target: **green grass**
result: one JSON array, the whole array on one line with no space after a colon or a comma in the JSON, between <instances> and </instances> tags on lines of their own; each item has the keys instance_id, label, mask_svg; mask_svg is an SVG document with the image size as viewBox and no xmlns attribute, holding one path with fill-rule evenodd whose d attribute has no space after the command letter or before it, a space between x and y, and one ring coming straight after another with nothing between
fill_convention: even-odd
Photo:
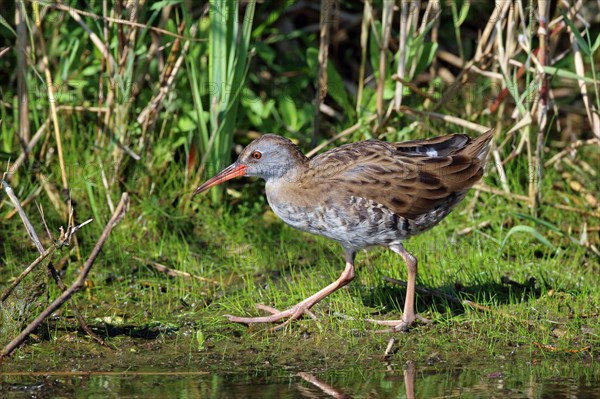
<instances>
[{"instance_id":1,"label":"green grass","mask_svg":"<svg viewBox=\"0 0 600 399\"><path fill-rule=\"evenodd\" d=\"M368 331L380 328L364 321L365 317L400 318L405 289L383 281L384 276L406 280L406 269L401 257L382 247L357 254L357 278L347 287L334 293L313 308L319 319L302 318L278 333L267 333L264 326L249 327L228 322L223 314L256 315L255 302L285 309L337 278L344 264L340 246L329 240L301 233L273 218L258 193L259 182L241 188L241 203L214 209L201 197L187 214L159 207L153 198L135 200L130 214L115 231L90 277L91 286L76 297L87 319L101 331L108 320L110 342L126 348L132 344L124 337L150 335L157 329L165 333L152 344L165 350L178 348L190 358L217 356L249 363L270 360L282 365L295 360L309 363L314 356L327 356L324 365L341 366L348 357L369 361L380 357L391 335L398 340L394 359L424 361L434 354L451 363L483 358L522 359L587 359L596 357L599 327L597 312L600 304L596 259L584 248L557 236L547 235L558 249L554 251L525 234L512 236L501 249L501 243L512 223L523 223L512 216L520 207L502 198L483 193L471 216L468 207L471 197L436 228L408 241L406 247L419 258L419 284L488 306L492 312L479 312L436 297L417 294L417 311L434 322L430 325L417 324L408 334L379 334ZM38 344L49 349L74 345L63 341L64 334L73 335L74 323L66 306L60 319L49 323L51 340ZM219 284L181 278L169 278L132 257L154 260L172 268L215 281ZM578 214L548 212L548 221L559 226L581 224ZM82 253L87 253L100 229L99 223L81 232ZM511 279L524 284L532 276L537 284L530 290L503 285L500 278L509 272ZM458 229L474 225L489 219L489 227L458 237ZM27 345L20 352L34 355L40 347ZM79 270L72 264L64 279L73 279ZM8 275L15 275L20 265L11 261ZM87 343L77 350L105 351ZM80 218L88 218L85 204L79 210ZM586 347L590 349L580 353L564 352ZM48 361L57 363L61 356L55 355ZM544 344L559 350L541 349ZM198 331L203 345L198 348ZM80 335L76 342L86 342Z\"/></svg>"}]
</instances>

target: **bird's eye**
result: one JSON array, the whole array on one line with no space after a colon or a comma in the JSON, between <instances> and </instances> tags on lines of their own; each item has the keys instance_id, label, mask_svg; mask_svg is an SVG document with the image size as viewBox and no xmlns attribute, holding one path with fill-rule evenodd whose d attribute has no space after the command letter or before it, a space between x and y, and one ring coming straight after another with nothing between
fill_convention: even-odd
<instances>
[{"instance_id":1,"label":"bird's eye","mask_svg":"<svg viewBox=\"0 0 600 399\"><path fill-rule=\"evenodd\" d=\"M255 152L252 152L251 156L253 157L251 158L257 159L255 160L261 159L262 155L262 153L258 151L254 151Z\"/></svg>"}]
</instances>

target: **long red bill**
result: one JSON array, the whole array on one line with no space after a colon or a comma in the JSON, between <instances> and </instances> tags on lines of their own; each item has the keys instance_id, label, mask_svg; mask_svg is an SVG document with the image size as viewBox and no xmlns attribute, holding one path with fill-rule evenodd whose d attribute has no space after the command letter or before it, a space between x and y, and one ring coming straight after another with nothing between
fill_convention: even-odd
<instances>
[{"instance_id":1,"label":"long red bill","mask_svg":"<svg viewBox=\"0 0 600 399\"><path fill-rule=\"evenodd\" d=\"M196 189L193 194L194 196L228 180L246 175L246 167L247 166L235 163L226 168L216 175L210 179L205 182Z\"/></svg>"}]
</instances>

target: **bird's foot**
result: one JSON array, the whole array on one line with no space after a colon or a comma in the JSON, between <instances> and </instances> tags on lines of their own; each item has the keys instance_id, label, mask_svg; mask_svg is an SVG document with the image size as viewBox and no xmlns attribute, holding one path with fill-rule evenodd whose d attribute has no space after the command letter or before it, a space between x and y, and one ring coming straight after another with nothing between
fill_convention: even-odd
<instances>
[{"instance_id":1,"label":"bird's foot","mask_svg":"<svg viewBox=\"0 0 600 399\"><path fill-rule=\"evenodd\" d=\"M388 326L391 327L387 329L375 330L375 332L385 333L386 332L406 332L414 323L417 319L425 324L429 324L432 322L421 315L414 314L409 317L403 317L399 320L386 320L366 319L366 321L374 323L378 325Z\"/></svg>"},{"instance_id":2,"label":"bird's foot","mask_svg":"<svg viewBox=\"0 0 600 399\"><path fill-rule=\"evenodd\" d=\"M277 322L287 317L286 321L272 328L271 331L278 330L286 326L292 321L305 314L311 316L314 320L317 317L309 311L313 306L326 297L351 281L354 277L353 260L353 254L347 254L347 260L346 267L344 271L337 280L327 286L316 293L298 303L294 306L284 311L280 311L271 307L260 304L255 306L259 309L272 314L268 316L256 317L242 317L227 315L230 321L244 324L263 323L270 323Z\"/></svg>"},{"instance_id":3,"label":"bird's foot","mask_svg":"<svg viewBox=\"0 0 600 399\"><path fill-rule=\"evenodd\" d=\"M317 318L310 310L311 304L310 306L303 301L292 307L286 310L282 311L272 307L261 304L257 304L254 306L258 309L272 314L268 316L250 317L241 317L230 315L225 315L229 320L229 321L246 324L263 323L272 323L277 322L283 319L288 318L285 322L281 323L269 330L274 331L278 330L286 326L296 319L305 314L316 320Z\"/></svg>"}]
</instances>

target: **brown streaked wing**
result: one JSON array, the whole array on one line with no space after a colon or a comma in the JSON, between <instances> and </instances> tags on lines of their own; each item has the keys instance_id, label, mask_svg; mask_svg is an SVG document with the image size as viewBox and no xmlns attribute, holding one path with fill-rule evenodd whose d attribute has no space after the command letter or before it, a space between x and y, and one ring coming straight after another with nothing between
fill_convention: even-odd
<instances>
[{"instance_id":1,"label":"brown streaked wing","mask_svg":"<svg viewBox=\"0 0 600 399\"><path fill-rule=\"evenodd\" d=\"M323 183L322 190L328 190L333 196L337 190L340 195L351 195L371 200L383 205L399 216L415 218L430 211L447 200L453 194L469 189L483 174L483 161L476 157L482 152L490 137L481 137L474 143L466 135L450 135L439 138L402 143L387 143L375 140L345 145L317 156L311 162L312 181ZM450 155L432 157L422 154L433 148L439 154Z\"/></svg>"}]
</instances>

